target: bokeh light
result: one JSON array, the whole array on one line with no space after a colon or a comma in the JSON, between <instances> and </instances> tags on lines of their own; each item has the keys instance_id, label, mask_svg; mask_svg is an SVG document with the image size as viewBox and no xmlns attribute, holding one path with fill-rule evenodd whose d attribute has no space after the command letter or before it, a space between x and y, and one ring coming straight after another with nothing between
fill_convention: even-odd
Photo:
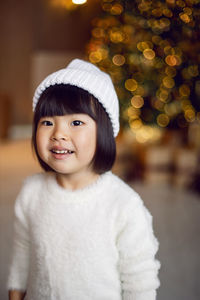
<instances>
[{"instance_id":1,"label":"bokeh light","mask_svg":"<svg viewBox=\"0 0 200 300\"><path fill-rule=\"evenodd\" d=\"M138 85L139 84L135 81L137 80L131 79L127 79L125 82L125 88L130 91L135 91L137 89Z\"/></svg>"},{"instance_id":2,"label":"bokeh light","mask_svg":"<svg viewBox=\"0 0 200 300\"><path fill-rule=\"evenodd\" d=\"M112 15L120 15L123 11L123 7L120 3L116 3L113 5L112 6L110 11Z\"/></svg>"},{"instance_id":3,"label":"bokeh light","mask_svg":"<svg viewBox=\"0 0 200 300\"><path fill-rule=\"evenodd\" d=\"M179 92L181 96L189 96L190 94L190 89L188 85L184 84L179 87Z\"/></svg>"},{"instance_id":4,"label":"bokeh light","mask_svg":"<svg viewBox=\"0 0 200 300\"><path fill-rule=\"evenodd\" d=\"M141 108L144 104L144 100L140 95L136 95L131 98L131 103L133 107L137 108Z\"/></svg>"},{"instance_id":5,"label":"bokeh light","mask_svg":"<svg viewBox=\"0 0 200 300\"><path fill-rule=\"evenodd\" d=\"M166 114L160 114L159 116L158 114L157 121L158 125L162 127L166 127L169 123L170 119L169 118Z\"/></svg>"},{"instance_id":6,"label":"bokeh light","mask_svg":"<svg viewBox=\"0 0 200 300\"><path fill-rule=\"evenodd\" d=\"M154 59L155 55L155 52L151 49L145 49L143 52L144 57L149 60L150 60Z\"/></svg>"},{"instance_id":7,"label":"bokeh light","mask_svg":"<svg viewBox=\"0 0 200 300\"><path fill-rule=\"evenodd\" d=\"M163 78L163 84L166 88L170 88L169 89L174 87L175 84L174 79L168 76L167 76Z\"/></svg>"},{"instance_id":8,"label":"bokeh light","mask_svg":"<svg viewBox=\"0 0 200 300\"><path fill-rule=\"evenodd\" d=\"M161 131L168 127L182 130L199 117L200 106L199 102L200 92L199 67L200 63L198 34L199 28L199 14L195 1L189 0L185 1L179 0L153 1L127 1L128 5L124 1L102 0L103 15L94 19L90 42L88 46L88 56L90 61L97 64L102 70L107 72L112 76L120 102L122 114L122 124L128 124L133 132L137 133L137 141L144 142L152 140L151 133L156 127Z\"/></svg>"},{"instance_id":9,"label":"bokeh light","mask_svg":"<svg viewBox=\"0 0 200 300\"><path fill-rule=\"evenodd\" d=\"M114 55L112 59L113 63L118 66L122 66L125 62L125 57L123 55L117 54L118 55Z\"/></svg>"}]
</instances>

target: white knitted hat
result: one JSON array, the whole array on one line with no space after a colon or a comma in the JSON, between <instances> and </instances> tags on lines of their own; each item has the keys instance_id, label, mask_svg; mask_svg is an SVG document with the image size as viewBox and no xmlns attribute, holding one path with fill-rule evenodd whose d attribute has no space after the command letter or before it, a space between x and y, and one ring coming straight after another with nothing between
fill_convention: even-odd
<instances>
[{"instance_id":1,"label":"white knitted hat","mask_svg":"<svg viewBox=\"0 0 200 300\"><path fill-rule=\"evenodd\" d=\"M35 110L38 100L45 89L51 86L58 84L68 84L76 86L81 88L87 91L96 97L103 106L108 114L110 118L112 124L114 136L116 137L119 131L119 105L118 98L116 93L111 79L109 75L102 71L97 67L90 63L79 59L75 59L65 68L57 71L51 74L45 78L37 88L34 95L33 100L33 112Z\"/></svg>"}]
</instances>

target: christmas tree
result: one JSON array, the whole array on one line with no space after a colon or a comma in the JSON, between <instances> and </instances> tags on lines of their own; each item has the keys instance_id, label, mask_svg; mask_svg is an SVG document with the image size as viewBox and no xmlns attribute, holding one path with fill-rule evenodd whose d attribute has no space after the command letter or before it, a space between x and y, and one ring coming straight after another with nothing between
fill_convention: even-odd
<instances>
[{"instance_id":1,"label":"christmas tree","mask_svg":"<svg viewBox=\"0 0 200 300\"><path fill-rule=\"evenodd\" d=\"M129 125L132 131L137 132L140 141L156 138L159 128L173 128L184 129L192 122L200 119L200 81L199 77L200 49L200 0L194 0L171 0L161 1L139 0L135 1L127 0L101 0L102 14L93 20L91 38L87 46L87 52L89 60L111 75L120 101L122 126Z\"/></svg>"}]
</instances>

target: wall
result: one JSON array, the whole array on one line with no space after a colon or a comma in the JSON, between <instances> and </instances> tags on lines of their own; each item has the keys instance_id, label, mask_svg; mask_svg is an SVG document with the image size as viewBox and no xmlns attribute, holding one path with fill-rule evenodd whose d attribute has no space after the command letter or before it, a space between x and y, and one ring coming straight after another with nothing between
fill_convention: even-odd
<instances>
[{"instance_id":1,"label":"wall","mask_svg":"<svg viewBox=\"0 0 200 300\"><path fill-rule=\"evenodd\" d=\"M32 117L31 107L32 89L31 74L32 58L37 53L41 51L57 51L84 54L85 45L89 38L90 34L90 29L91 19L98 14L99 8L98 1L94 0L88 0L88 3L72 13L67 12L64 8L55 8L50 5L50 0L5 0L0 2L1 19L0 22L0 37L1 41L0 54L0 94L6 94L11 99L12 115L12 124L21 124L29 123Z\"/></svg>"}]
</instances>

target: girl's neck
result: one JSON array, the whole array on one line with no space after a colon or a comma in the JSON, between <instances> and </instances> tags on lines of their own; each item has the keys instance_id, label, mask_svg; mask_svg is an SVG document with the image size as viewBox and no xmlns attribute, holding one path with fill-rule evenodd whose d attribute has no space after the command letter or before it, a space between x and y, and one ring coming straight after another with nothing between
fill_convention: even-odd
<instances>
[{"instance_id":1,"label":"girl's neck","mask_svg":"<svg viewBox=\"0 0 200 300\"><path fill-rule=\"evenodd\" d=\"M100 174L92 173L91 172L87 174L84 173L84 175L82 174L63 174L57 173L56 175L56 179L59 185L64 188L70 190L76 190L81 189L93 183L98 179L99 175Z\"/></svg>"}]
</instances>

